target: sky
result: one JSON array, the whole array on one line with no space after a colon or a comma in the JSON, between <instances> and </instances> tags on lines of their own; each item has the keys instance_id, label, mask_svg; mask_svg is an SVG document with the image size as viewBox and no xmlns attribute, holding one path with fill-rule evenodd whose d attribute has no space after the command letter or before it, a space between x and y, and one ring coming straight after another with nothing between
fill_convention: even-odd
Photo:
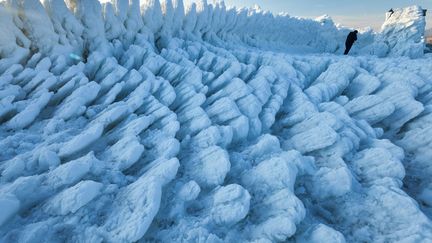
<instances>
[{"instance_id":1,"label":"sky","mask_svg":"<svg viewBox=\"0 0 432 243\"><path fill-rule=\"evenodd\" d=\"M378 31L385 19L385 13L391 8L397 8L415 5L419 5L429 10L427 20L427 28L432 28L432 0L345 0L225 0L226 6L250 7L257 3L262 9L271 11L276 14L281 12L285 12L292 16L306 17L310 17L314 18L326 14L332 17L334 21L348 27L361 28L369 26Z\"/></svg>"}]
</instances>

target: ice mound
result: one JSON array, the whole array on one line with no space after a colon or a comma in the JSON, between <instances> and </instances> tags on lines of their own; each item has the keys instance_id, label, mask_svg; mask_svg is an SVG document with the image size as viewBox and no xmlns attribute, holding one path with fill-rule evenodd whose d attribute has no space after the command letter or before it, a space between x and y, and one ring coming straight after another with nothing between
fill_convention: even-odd
<instances>
[{"instance_id":1,"label":"ice mound","mask_svg":"<svg viewBox=\"0 0 432 243\"><path fill-rule=\"evenodd\" d=\"M184 7L182 0L119 0L102 4L95 0L12 0L0 2L0 26L4 31L0 42L0 242L375 242L400 241L407 242L432 241L431 123L432 119L432 60L401 57L380 59L372 56L348 57L327 54L293 55L274 51L288 46L276 46L284 42L292 46L308 41L307 47L323 52L334 52L340 47L331 35L341 33L329 18L323 17L315 21L272 15L257 9L227 9L223 3L209 4L203 1ZM283 28L288 34L269 35Z\"/></svg>"},{"instance_id":2,"label":"ice mound","mask_svg":"<svg viewBox=\"0 0 432 243\"><path fill-rule=\"evenodd\" d=\"M364 48L360 53L367 53L377 55L381 57L388 56L392 57L405 56L412 58L422 57L424 55L425 47L425 36L426 19L424 16L423 9L418 6L414 6L401 9L395 9L393 13L387 12L386 19L382 26L381 31L376 35L372 44Z\"/></svg>"},{"instance_id":3,"label":"ice mound","mask_svg":"<svg viewBox=\"0 0 432 243\"><path fill-rule=\"evenodd\" d=\"M413 58L422 56L424 52L425 44L424 36L426 23L422 7L414 6L403 9L398 9L390 16L386 20L382 27L381 34L385 37L385 41L388 46L390 51L388 55L391 56L407 56Z\"/></svg>"}]
</instances>

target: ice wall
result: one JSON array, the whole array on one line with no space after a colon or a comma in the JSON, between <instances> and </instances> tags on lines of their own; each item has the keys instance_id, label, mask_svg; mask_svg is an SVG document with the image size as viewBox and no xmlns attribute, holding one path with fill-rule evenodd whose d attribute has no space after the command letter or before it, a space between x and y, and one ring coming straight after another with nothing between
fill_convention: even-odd
<instances>
[{"instance_id":1,"label":"ice wall","mask_svg":"<svg viewBox=\"0 0 432 243\"><path fill-rule=\"evenodd\" d=\"M295 52L296 50L319 53L320 52L335 52L341 48L341 44L345 36L335 25L329 16L323 16L314 20L310 19L303 19L292 17L286 14L274 15L269 12L266 12L258 8L253 9L243 9L237 10L236 23L232 30L228 30L221 34L216 28L215 33L220 33L223 39L229 42L238 38L248 45L258 47L261 49L286 51Z\"/></svg>"},{"instance_id":2,"label":"ice wall","mask_svg":"<svg viewBox=\"0 0 432 243\"><path fill-rule=\"evenodd\" d=\"M38 30L38 34L31 36L33 46L26 46L26 40L22 40L19 32L11 30L2 39L6 43L0 46L2 58L21 58L17 47L41 50L45 53L66 53L74 51L81 55L83 48L92 49L107 49L104 37L110 40L115 37L124 36L128 39L135 38L133 31L146 35L144 29L153 33L158 41L158 47L162 48L167 39L174 37L183 37L203 39L214 44L223 43L233 46L246 45L271 50L281 50L319 53L324 52L335 52L342 48L344 33L338 30L331 19L326 16L314 20L291 17L285 14L281 15L274 15L258 8L250 9L227 8L223 2L218 2L212 5L204 1L199 2L185 8L182 1L175 1L173 5L172 1L141 1L141 11L136 7L128 9L118 2L114 3L93 4L77 1L68 1L69 5L73 10L81 23L77 22L65 8L63 1L44 1L45 11L40 8L39 1L10 1L2 3L4 29L13 28L17 25L27 30L33 28ZM6 10L10 9L25 11L26 7L32 9L28 17L17 18L17 12ZM93 12L93 16L89 14L84 15L82 11ZM84 28L85 26L89 26L89 32ZM11 16L15 22L11 24ZM101 23L103 17L106 24ZM106 33L100 32L105 28ZM13 48L14 43L18 46Z\"/></svg>"}]
</instances>

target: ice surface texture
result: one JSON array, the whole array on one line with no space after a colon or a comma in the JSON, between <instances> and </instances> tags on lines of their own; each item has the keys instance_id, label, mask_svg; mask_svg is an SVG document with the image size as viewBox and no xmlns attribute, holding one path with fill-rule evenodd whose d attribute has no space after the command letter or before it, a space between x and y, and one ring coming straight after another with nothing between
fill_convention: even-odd
<instances>
[{"instance_id":1,"label":"ice surface texture","mask_svg":"<svg viewBox=\"0 0 432 243\"><path fill-rule=\"evenodd\" d=\"M311 242L407 242L432 241L432 126L432 58L410 59L406 57L379 59L373 56L345 57L328 54L290 55L279 50L339 52L346 30L338 29L327 16L314 21L274 15L257 9L227 9L223 3L209 4L205 1L185 7L182 1L120 0L102 4L95 0L8 0L0 3L0 120L0 242L279 242L288 241ZM402 10L402 16L414 12L416 8ZM391 56L406 55L395 51L389 52Z\"/></svg>"}]
</instances>

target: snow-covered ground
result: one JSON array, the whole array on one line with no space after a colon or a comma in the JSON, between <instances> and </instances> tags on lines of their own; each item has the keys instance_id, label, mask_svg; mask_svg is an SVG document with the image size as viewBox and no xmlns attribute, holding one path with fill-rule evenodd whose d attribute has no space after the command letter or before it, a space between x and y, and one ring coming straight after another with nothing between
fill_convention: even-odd
<instances>
[{"instance_id":1,"label":"snow-covered ground","mask_svg":"<svg viewBox=\"0 0 432 243\"><path fill-rule=\"evenodd\" d=\"M222 2L210 5L204 1L186 7L181 0L119 0L101 5L97 0L44 0L43 5L37 0L10 0L0 3L0 183L0 242L359 242L431 242L432 235L432 56L422 54L424 21L417 6L398 11L385 22L382 33L364 32L352 53L372 53L386 58L369 55L341 56L347 29L336 27L329 17L310 20L271 15L258 9L227 9Z\"/></svg>"}]
</instances>

